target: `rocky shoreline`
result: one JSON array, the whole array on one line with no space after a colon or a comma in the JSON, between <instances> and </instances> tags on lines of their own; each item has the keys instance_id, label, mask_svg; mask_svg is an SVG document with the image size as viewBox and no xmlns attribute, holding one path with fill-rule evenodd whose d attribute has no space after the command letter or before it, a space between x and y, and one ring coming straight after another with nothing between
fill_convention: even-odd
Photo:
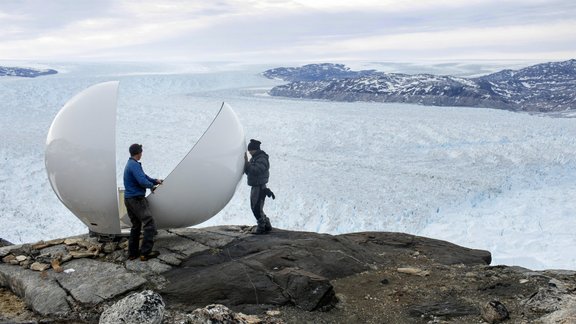
<instances>
[{"instance_id":1,"label":"rocky shoreline","mask_svg":"<svg viewBox=\"0 0 576 324\"><path fill-rule=\"evenodd\" d=\"M0 323L103 323L103 313L108 313L126 298L137 298L141 293L151 298L158 309L155 318L163 323L200 323L201 315L232 319L239 323L494 323L502 321L513 323L571 323L576 321L576 271L535 271L516 267L490 266L491 257L488 251L470 249L442 241L400 233L370 232L333 235L275 229L269 235L251 235L249 226L220 226L201 229L161 230L156 238L156 247L161 253L160 257L146 262L126 260L126 239L102 243L87 235L51 241L0 247Z\"/></svg>"}]
</instances>

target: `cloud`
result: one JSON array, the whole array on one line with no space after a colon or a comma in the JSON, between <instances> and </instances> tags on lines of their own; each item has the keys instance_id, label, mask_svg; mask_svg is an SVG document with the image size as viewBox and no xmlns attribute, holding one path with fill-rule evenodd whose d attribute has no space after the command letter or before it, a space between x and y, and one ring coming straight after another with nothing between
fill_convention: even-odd
<instances>
[{"instance_id":1,"label":"cloud","mask_svg":"<svg viewBox=\"0 0 576 324\"><path fill-rule=\"evenodd\" d=\"M560 45L566 43L575 44L571 46L576 51L576 34L572 31L576 30L576 21L565 21L548 24L522 25L495 27L456 28L452 30L444 30L425 32L415 32L387 35L381 35L350 39L337 42L330 42L318 45L323 47L332 45L333 50L337 51L342 50L350 51L359 50L388 50L400 48L406 50L418 50L422 51L428 49L439 50L455 48L466 48L475 49L489 47L498 47L507 48L511 46L527 46L536 44L540 46L554 44Z\"/></svg>"},{"instance_id":2,"label":"cloud","mask_svg":"<svg viewBox=\"0 0 576 324\"><path fill-rule=\"evenodd\" d=\"M0 18L4 22L0 33L0 58L61 59L146 59L187 58L191 60L234 59L264 61L273 59L318 60L325 58L361 58L365 59L419 57L428 55L452 57L460 55L496 56L501 55L553 55L574 56L573 18L576 13L576 2L563 0L466 0L406 0L402 1L382 0L375 1L361 0L224 0L202 1L174 0L155 1L133 0L115 1L24 0L0 2Z\"/></svg>"}]
</instances>

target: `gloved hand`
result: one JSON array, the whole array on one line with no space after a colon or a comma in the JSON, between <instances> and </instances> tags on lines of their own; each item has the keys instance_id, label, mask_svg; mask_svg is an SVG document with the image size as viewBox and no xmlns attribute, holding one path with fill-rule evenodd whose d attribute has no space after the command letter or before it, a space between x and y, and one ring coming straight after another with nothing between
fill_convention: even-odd
<instances>
[{"instance_id":1,"label":"gloved hand","mask_svg":"<svg viewBox=\"0 0 576 324\"><path fill-rule=\"evenodd\" d=\"M266 188L264 192L267 197L272 197L272 199L275 199L275 196L273 192L268 188Z\"/></svg>"}]
</instances>

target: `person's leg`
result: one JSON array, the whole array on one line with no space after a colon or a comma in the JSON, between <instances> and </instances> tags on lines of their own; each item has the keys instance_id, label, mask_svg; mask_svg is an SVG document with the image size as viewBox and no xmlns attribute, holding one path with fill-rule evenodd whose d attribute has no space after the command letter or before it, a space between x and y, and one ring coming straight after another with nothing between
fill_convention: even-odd
<instances>
[{"instance_id":1,"label":"person's leg","mask_svg":"<svg viewBox=\"0 0 576 324\"><path fill-rule=\"evenodd\" d=\"M146 256L151 254L154 244L154 237L156 233L156 226L150 209L147 200L143 198L142 202L142 208L141 219L143 226L143 240L141 250L141 254Z\"/></svg>"},{"instance_id":2,"label":"person's leg","mask_svg":"<svg viewBox=\"0 0 576 324\"><path fill-rule=\"evenodd\" d=\"M260 214L259 216L259 211L260 209L258 204L259 202L260 191L260 187L256 186L252 186L251 188L250 197L251 211L252 209L253 214L257 221L259 220Z\"/></svg>"},{"instance_id":3,"label":"person's leg","mask_svg":"<svg viewBox=\"0 0 576 324\"><path fill-rule=\"evenodd\" d=\"M128 258L133 259L139 256L140 254L139 244L142 224L138 216L138 204L136 200L131 198L126 198L125 203L126 207L129 218L132 224L128 244Z\"/></svg>"},{"instance_id":4,"label":"person's leg","mask_svg":"<svg viewBox=\"0 0 576 324\"><path fill-rule=\"evenodd\" d=\"M265 221L265 230L266 232L270 232L272 230L272 226L271 225L270 220L264 212L263 210L264 204L266 197L271 197L275 200L275 196L274 194L266 185L262 185L260 188L261 192L260 197L262 201L261 200L260 207L260 214Z\"/></svg>"},{"instance_id":5,"label":"person's leg","mask_svg":"<svg viewBox=\"0 0 576 324\"><path fill-rule=\"evenodd\" d=\"M256 234L261 234L265 233L265 219L262 215L262 206L263 200L261 199L262 195L262 191L260 186L253 186L251 190L250 200L251 202L251 208L255 218L256 218L257 222Z\"/></svg>"},{"instance_id":6,"label":"person's leg","mask_svg":"<svg viewBox=\"0 0 576 324\"><path fill-rule=\"evenodd\" d=\"M258 202L260 219L262 222L264 227L264 231L269 233L272 229L272 227L269 219L263 210L264 205L266 197L266 187L267 186L263 185L260 187L259 204Z\"/></svg>"}]
</instances>

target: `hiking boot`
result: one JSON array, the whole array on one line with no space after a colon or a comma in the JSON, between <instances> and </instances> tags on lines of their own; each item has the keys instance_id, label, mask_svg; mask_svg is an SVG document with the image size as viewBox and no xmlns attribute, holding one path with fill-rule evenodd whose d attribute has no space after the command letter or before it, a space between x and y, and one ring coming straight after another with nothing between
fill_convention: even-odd
<instances>
[{"instance_id":1,"label":"hiking boot","mask_svg":"<svg viewBox=\"0 0 576 324\"><path fill-rule=\"evenodd\" d=\"M138 258L138 256L130 256L129 255L128 260L134 260Z\"/></svg>"},{"instance_id":2,"label":"hiking boot","mask_svg":"<svg viewBox=\"0 0 576 324\"><path fill-rule=\"evenodd\" d=\"M267 217L265 217L265 231L266 233L271 231L272 229L271 222L270 224L270 219Z\"/></svg>"},{"instance_id":3,"label":"hiking boot","mask_svg":"<svg viewBox=\"0 0 576 324\"><path fill-rule=\"evenodd\" d=\"M146 261L150 259L158 257L161 254L157 251L153 251L149 253L144 255L141 255L140 258L141 261Z\"/></svg>"},{"instance_id":4,"label":"hiking boot","mask_svg":"<svg viewBox=\"0 0 576 324\"><path fill-rule=\"evenodd\" d=\"M253 227L251 231L252 234L258 234L256 235L262 234L266 234L267 232L265 228L265 223L263 222L258 221L258 225Z\"/></svg>"}]
</instances>

